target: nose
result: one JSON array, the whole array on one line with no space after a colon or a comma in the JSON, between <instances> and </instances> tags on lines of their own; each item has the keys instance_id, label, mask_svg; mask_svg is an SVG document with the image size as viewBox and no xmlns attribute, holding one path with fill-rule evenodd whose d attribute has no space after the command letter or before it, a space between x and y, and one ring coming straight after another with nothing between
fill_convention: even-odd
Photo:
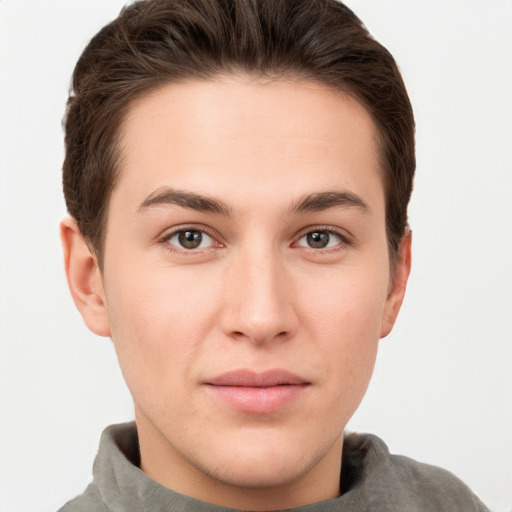
<instances>
[{"instance_id":1,"label":"nose","mask_svg":"<svg viewBox=\"0 0 512 512\"><path fill-rule=\"evenodd\" d=\"M221 323L224 333L231 338L238 340L245 340L259 345L271 342L288 340L296 334L298 323L297 313L294 304L295 293L293 283L285 264L280 260L279 256L269 249L258 253L249 251L240 254L231 262L227 277L223 296L224 300L221 315Z\"/></svg>"}]
</instances>

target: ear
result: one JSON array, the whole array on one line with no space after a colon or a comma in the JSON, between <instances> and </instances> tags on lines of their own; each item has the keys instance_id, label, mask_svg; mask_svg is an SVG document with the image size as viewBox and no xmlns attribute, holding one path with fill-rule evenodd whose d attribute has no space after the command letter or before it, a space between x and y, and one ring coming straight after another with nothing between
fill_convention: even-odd
<instances>
[{"instance_id":1,"label":"ear","mask_svg":"<svg viewBox=\"0 0 512 512\"><path fill-rule=\"evenodd\" d=\"M394 276L391 289L387 297L382 321L380 337L382 338L388 335L391 331L396 320L402 304L405 293L411 266L411 253L412 233L408 228L400 243Z\"/></svg>"},{"instance_id":2,"label":"ear","mask_svg":"<svg viewBox=\"0 0 512 512\"><path fill-rule=\"evenodd\" d=\"M75 220L70 217L63 220L60 225L61 240L64 252L65 270L69 288L75 304L88 328L94 333L101 336L110 336L110 329L107 312L102 278L96 256L92 254L83 237Z\"/></svg>"}]
</instances>

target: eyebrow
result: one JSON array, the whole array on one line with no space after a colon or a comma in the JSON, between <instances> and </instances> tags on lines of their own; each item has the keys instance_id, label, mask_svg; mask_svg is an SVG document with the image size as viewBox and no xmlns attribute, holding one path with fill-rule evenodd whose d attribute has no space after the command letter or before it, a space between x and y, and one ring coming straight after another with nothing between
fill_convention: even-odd
<instances>
[{"instance_id":1,"label":"eyebrow","mask_svg":"<svg viewBox=\"0 0 512 512\"><path fill-rule=\"evenodd\" d=\"M156 190L147 197L139 206L137 210L139 214L153 207L169 205L175 205L193 210L229 216L233 213L234 209L226 203L217 199L187 191L176 190L168 187L164 187ZM359 196L351 192L345 191L331 191L314 193L302 197L292 205L288 212L291 214L314 212L319 212L336 207L347 207L356 208L365 213L369 212L370 208Z\"/></svg>"},{"instance_id":2,"label":"eyebrow","mask_svg":"<svg viewBox=\"0 0 512 512\"><path fill-rule=\"evenodd\" d=\"M319 212L336 207L348 207L360 209L364 213L368 213L370 210L369 206L357 195L351 192L345 191L331 191L329 192L323 192L315 193L302 197L294 204L290 210L291 213L298 213Z\"/></svg>"},{"instance_id":3,"label":"eyebrow","mask_svg":"<svg viewBox=\"0 0 512 512\"><path fill-rule=\"evenodd\" d=\"M232 208L225 203L216 199L190 192L187 192L164 187L153 192L140 204L137 211L141 213L150 208L155 206L174 205L199 211L219 214L227 216L232 213Z\"/></svg>"}]
</instances>

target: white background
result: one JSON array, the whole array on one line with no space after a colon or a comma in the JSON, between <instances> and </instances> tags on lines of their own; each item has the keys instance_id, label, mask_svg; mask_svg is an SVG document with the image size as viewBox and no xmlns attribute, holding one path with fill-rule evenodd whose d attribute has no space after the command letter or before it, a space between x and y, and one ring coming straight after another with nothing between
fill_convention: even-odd
<instances>
[{"instance_id":1,"label":"white background","mask_svg":"<svg viewBox=\"0 0 512 512\"><path fill-rule=\"evenodd\" d=\"M352 0L348 2L373 33L393 53L401 67L416 111L418 168L415 193L411 207L411 223L414 234L414 265L405 304L393 335L383 341L376 370L369 392L349 428L379 433L395 452L443 466L460 476L494 511L512 511L512 0ZM78 55L90 37L119 11L123 0L0 0L0 121L1 125L0 268L0 511L5 512L51 512L85 488L90 479L92 462L103 426L133 418L131 402L120 375L110 341L88 333L67 294L58 235L58 222L65 213L60 186L60 171L63 155L61 122L70 74Z\"/></svg>"}]
</instances>

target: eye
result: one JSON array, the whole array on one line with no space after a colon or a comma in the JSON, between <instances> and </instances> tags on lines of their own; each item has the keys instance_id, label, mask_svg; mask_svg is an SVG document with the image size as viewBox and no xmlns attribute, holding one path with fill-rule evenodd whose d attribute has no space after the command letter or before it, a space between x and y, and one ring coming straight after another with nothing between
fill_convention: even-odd
<instances>
[{"instance_id":1,"label":"eye","mask_svg":"<svg viewBox=\"0 0 512 512\"><path fill-rule=\"evenodd\" d=\"M185 229L174 232L166 238L166 242L175 247L181 250L186 250L203 249L213 247L216 243L213 238L203 231L191 229Z\"/></svg>"},{"instance_id":2,"label":"eye","mask_svg":"<svg viewBox=\"0 0 512 512\"><path fill-rule=\"evenodd\" d=\"M312 231L304 235L297 241L296 245L302 247L307 247L313 249L327 249L335 247L339 245L344 242L343 238L335 232L327 230L315 230L317 231Z\"/></svg>"}]
</instances>

